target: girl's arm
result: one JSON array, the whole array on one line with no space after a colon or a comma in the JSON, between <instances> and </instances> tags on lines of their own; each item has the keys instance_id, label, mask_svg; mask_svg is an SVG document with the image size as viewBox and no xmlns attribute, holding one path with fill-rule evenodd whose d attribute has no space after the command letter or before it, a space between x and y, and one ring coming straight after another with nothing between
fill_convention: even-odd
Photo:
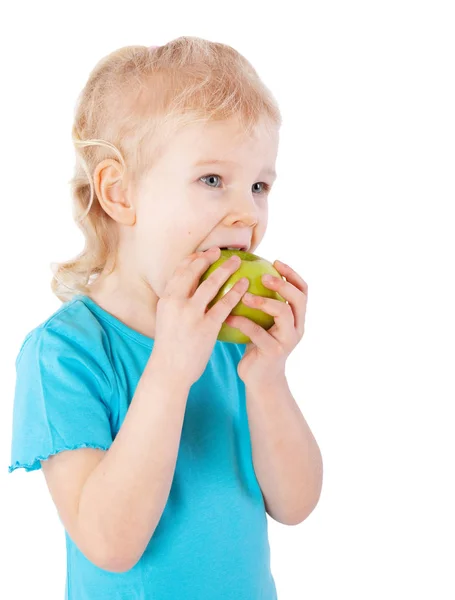
<instances>
[{"instance_id":1,"label":"girl's arm","mask_svg":"<svg viewBox=\"0 0 455 600\"><path fill-rule=\"evenodd\" d=\"M59 453L42 462L42 468L52 497L64 526L71 538L88 559L101 568L116 572L123 572L132 568L141 557L160 519L170 492L176 464L187 399L191 385L182 377L166 371L164 362L153 352L139 382L122 426L108 451L85 448Z\"/></svg>"}]
</instances>

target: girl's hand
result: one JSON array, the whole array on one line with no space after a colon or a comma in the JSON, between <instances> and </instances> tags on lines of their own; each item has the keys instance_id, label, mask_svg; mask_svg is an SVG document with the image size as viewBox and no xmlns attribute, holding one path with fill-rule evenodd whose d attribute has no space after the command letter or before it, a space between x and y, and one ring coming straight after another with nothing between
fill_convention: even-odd
<instances>
[{"instance_id":1,"label":"girl's hand","mask_svg":"<svg viewBox=\"0 0 455 600\"><path fill-rule=\"evenodd\" d=\"M277 300L256 295L252 295L252 300L246 293L241 301L254 308L258 308L274 317L274 325L267 331L246 317L240 316L229 316L225 321L230 325L237 328L250 338L251 342L247 344L246 352L238 364L238 375L245 383L252 384L258 383L263 384L273 380L284 375L286 361L290 353L296 346L303 336L308 295L308 286L301 276L288 266L276 260L274 266L287 280L272 276L263 276L262 281L265 286L277 292L288 301L287 303Z\"/></svg>"},{"instance_id":2,"label":"girl's hand","mask_svg":"<svg viewBox=\"0 0 455 600\"><path fill-rule=\"evenodd\" d=\"M221 286L239 267L241 262L238 256L234 256L220 265L206 280L199 284L201 276L220 256L220 248L214 247L206 251L194 253L183 260L166 286L163 295L157 303L155 341L153 351L155 359L158 352L160 365L179 378L185 378L190 386L199 379L205 369L223 322L248 288L249 283L246 277L240 280L207 311L207 306L219 291Z\"/></svg>"}]
</instances>

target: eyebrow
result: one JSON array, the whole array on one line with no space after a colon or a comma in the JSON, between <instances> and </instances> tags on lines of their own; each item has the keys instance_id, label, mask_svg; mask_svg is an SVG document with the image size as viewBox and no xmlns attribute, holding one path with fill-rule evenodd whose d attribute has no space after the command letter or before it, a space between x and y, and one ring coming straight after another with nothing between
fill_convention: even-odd
<instances>
[{"instance_id":1,"label":"eyebrow","mask_svg":"<svg viewBox=\"0 0 455 600\"><path fill-rule=\"evenodd\" d=\"M197 162L194 166L196 167L208 165L222 165L224 164L234 166L238 166L237 162L226 160L213 159L209 160L201 160ZM273 178L277 178L277 175L276 171L270 168L264 168L263 172L273 177Z\"/></svg>"}]
</instances>

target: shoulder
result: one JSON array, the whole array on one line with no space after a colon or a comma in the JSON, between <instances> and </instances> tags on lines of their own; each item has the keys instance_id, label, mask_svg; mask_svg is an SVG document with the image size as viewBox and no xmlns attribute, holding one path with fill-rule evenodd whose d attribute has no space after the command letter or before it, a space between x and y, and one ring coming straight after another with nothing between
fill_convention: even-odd
<instances>
[{"instance_id":1,"label":"shoulder","mask_svg":"<svg viewBox=\"0 0 455 600\"><path fill-rule=\"evenodd\" d=\"M13 420L12 456L9 471L23 466L26 470L39 470L41 461L60 451L86 447L107 449L112 441L111 415L116 414L117 383L110 359L109 349L98 321L80 301L73 300L64 304L50 316L26 335L16 359L16 378L14 398Z\"/></svg>"},{"instance_id":2,"label":"shoulder","mask_svg":"<svg viewBox=\"0 0 455 600\"><path fill-rule=\"evenodd\" d=\"M88 356L104 363L108 360L106 338L104 330L96 317L81 300L76 297L63 304L52 314L26 334L19 349L16 360L16 367L27 356L31 354L35 356L42 355L44 350L48 355L59 353L67 357L73 354Z\"/></svg>"}]
</instances>

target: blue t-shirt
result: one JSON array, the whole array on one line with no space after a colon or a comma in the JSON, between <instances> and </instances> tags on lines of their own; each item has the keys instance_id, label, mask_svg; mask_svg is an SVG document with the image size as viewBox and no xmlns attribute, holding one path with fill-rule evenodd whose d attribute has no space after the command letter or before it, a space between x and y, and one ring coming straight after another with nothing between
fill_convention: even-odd
<instances>
[{"instance_id":1,"label":"blue t-shirt","mask_svg":"<svg viewBox=\"0 0 455 600\"><path fill-rule=\"evenodd\" d=\"M188 397L176 467L169 497L159 523L138 563L126 573L115 573L100 568L87 559L65 531L67 555L66 600L273 600L277 598L274 580L271 573L267 521L263 497L254 471L246 408L245 387L236 370L246 345L217 341L203 374L191 387ZM103 309L88 296L79 295L64 304L49 318L26 336L16 360L17 377L14 403L11 472L19 467L31 472L41 468L41 461L60 451L88 447L107 450L121 427L137 385L153 349L154 340L134 330Z\"/></svg>"}]
</instances>

